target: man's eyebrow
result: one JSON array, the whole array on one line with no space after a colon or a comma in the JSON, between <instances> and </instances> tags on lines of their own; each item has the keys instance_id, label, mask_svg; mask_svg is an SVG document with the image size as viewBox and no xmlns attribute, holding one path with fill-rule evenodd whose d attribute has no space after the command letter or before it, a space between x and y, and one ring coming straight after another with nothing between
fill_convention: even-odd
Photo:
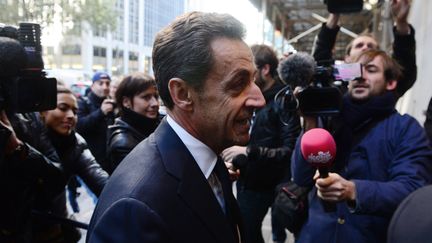
<instances>
[{"instance_id":1,"label":"man's eyebrow","mask_svg":"<svg viewBox=\"0 0 432 243\"><path fill-rule=\"evenodd\" d=\"M362 65L367 68L368 67L379 67L375 64L371 63L367 63Z\"/></svg>"},{"instance_id":2,"label":"man's eyebrow","mask_svg":"<svg viewBox=\"0 0 432 243\"><path fill-rule=\"evenodd\" d=\"M257 70L255 68L252 73L248 69L240 68L242 69L235 70L233 71L232 76L234 78L246 76L254 76L256 74Z\"/></svg>"},{"instance_id":3,"label":"man's eyebrow","mask_svg":"<svg viewBox=\"0 0 432 243\"><path fill-rule=\"evenodd\" d=\"M224 86L225 89L231 89L238 86L241 83L237 82L239 81L245 77L249 78L250 77L254 77L254 76L257 71L255 68L251 74L250 70L243 68L239 68L241 69L235 70L231 73L230 78L229 77L230 82L225 83ZM247 84L242 84L242 86L245 85Z\"/></svg>"}]
</instances>

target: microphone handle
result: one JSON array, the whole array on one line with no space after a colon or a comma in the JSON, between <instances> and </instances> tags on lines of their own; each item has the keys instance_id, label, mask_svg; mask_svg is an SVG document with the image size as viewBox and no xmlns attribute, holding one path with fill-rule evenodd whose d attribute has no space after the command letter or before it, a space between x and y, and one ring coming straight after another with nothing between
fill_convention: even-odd
<instances>
[{"instance_id":1,"label":"microphone handle","mask_svg":"<svg viewBox=\"0 0 432 243\"><path fill-rule=\"evenodd\" d=\"M335 212L336 210L336 204L332 202L326 201L321 199L321 202L323 206L325 212L329 213L330 212ZM327 178L328 176L328 168L326 167L321 167L319 168L320 178Z\"/></svg>"}]
</instances>

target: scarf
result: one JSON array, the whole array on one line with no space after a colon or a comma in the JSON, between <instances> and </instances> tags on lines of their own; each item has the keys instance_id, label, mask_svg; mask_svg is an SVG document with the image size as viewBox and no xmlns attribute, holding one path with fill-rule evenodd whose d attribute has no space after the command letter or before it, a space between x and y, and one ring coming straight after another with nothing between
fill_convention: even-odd
<instances>
[{"instance_id":1,"label":"scarf","mask_svg":"<svg viewBox=\"0 0 432 243\"><path fill-rule=\"evenodd\" d=\"M130 109L125 109L124 108L122 116L121 114L121 119L135 129L145 137L147 137L155 130L159 123L159 119L158 118L152 119L146 117Z\"/></svg>"},{"instance_id":2,"label":"scarf","mask_svg":"<svg viewBox=\"0 0 432 243\"><path fill-rule=\"evenodd\" d=\"M352 100L350 96L346 95L343 98L343 104L340 115L334 122L332 125L333 136L335 139L337 146L337 153L333 171L339 172L346 164L352 149L369 131L373 127L375 123L387 117L397 111L394 109L397 99L393 92L389 92L382 95L374 97L365 102L359 103Z\"/></svg>"}]
</instances>

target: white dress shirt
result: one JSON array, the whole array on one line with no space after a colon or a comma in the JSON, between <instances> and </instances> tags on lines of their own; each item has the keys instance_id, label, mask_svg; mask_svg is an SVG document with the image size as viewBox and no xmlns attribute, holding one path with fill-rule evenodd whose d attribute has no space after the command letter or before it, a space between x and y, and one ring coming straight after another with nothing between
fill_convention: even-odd
<instances>
[{"instance_id":1,"label":"white dress shirt","mask_svg":"<svg viewBox=\"0 0 432 243\"><path fill-rule=\"evenodd\" d=\"M216 198L224 213L226 213L224 197L221 182L217 177L215 173L212 173L217 162L217 155L206 145L199 140L194 137L190 134L168 115L167 116L167 120L168 124L172 127L175 132L180 138L194 158L203 174L207 180Z\"/></svg>"}]
</instances>

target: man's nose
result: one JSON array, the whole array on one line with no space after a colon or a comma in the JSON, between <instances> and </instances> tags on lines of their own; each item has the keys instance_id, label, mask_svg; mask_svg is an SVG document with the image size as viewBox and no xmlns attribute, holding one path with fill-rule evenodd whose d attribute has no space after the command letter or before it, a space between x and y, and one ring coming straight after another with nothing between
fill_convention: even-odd
<instances>
[{"instance_id":1,"label":"man's nose","mask_svg":"<svg viewBox=\"0 0 432 243\"><path fill-rule=\"evenodd\" d=\"M373 49L368 46L369 45L364 45L362 48L362 52L369 50Z\"/></svg>"},{"instance_id":2,"label":"man's nose","mask_svg":"<svg viewBox=\"0 0 432 243\"><path fill-rule=\"evenodd\" d=\"M263 95L261 91L257 85L253 81L252 86L249 95L249 97L247 101L246 102L246 106L256 108L260 108L264 106L265 106L266 103Z\"/></svg>"},{"instance_id":3,"label":"man's nose","mask_svg":"<svg viewBox=\"0 0 432 243\"><path fill-rule=\"evenodd\" d=\"M361 77L354 79L358 82L364 82L367 78L367 73L364 67L363 66L362 71Z\"/></svg>"},{"instance_id":4,"label":"man's nose","mask_svg":"<svg viewBox=\"0 0 432 243\"><path fill-rule=\"evenodd\" d=\"M76 115L75 114L70 108L66 113L66 117L68 118L72 118Z\"/></svg>"}]
</instances>

